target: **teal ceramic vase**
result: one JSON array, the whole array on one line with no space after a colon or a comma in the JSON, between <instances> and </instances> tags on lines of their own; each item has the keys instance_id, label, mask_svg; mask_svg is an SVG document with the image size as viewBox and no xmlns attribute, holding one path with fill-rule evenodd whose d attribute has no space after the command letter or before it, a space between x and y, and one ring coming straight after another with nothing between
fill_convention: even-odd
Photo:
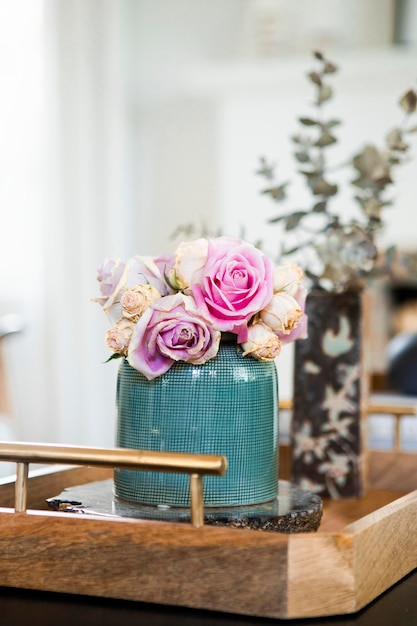
<instances>
[{"instance_id":1,"label":"teal ceramic vase","mask_svg":"<svg viewBox=\"0 0 417 626\"><path fill-rule=\"evenodd\" d=\"M224 476L208 476L204 478L204 503L206 507L242 506L268 502L277 498L278 484L278 383L275 362L259 362L250 357L243 357L236 345L222 344L216 357L202 365L193 365L182 362L176 362L165 375L150 381L123 360L119 369L117 385L117 446L131 449L225 455L228 461L228 469ZM165 505L173 507L189 506L189 479L187 475L137 471L115 469L114 483L115 493L119 498L148 505Z\"/></svg>"}]
</instances>

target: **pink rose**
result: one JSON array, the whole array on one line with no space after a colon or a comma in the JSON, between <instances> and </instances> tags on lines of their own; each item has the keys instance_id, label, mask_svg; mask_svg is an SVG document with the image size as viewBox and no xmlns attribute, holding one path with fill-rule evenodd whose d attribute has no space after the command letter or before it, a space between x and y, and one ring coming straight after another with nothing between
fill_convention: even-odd
<instances>
[{"instance_id":1,"label":"pink rose","mask_svg":"<svg viewBox=\"0 0 417 626\"><path fill-rule=\"evenodd\" d=\"M263 309L273 296L273 266L272 261L253 245L234 238L220 237L209 241L207 260L204 270L204 276L200 283L190 285L199 309L204 311L217 329L225 332L229 331L238 335L238 342L246 341L247 337L247 325L253 315Z\"/></svg>"},{"instance_id":2,"label":"pink rose","mask_svg":"<svg viewBox=\"0 0 417 626\"><path fill-rule=\"evenodd\" d=\"M201 364L214 357L218 351L220 340L220 332L212 328L209 321L198 311L194 299L190 296L179 293L167 296L156 301L146 310L137 323L129 345L128 356L128 363L150 380L163 374L170 368L175 361L183 361L194 364Z\"/></svg>"}]
</instances>

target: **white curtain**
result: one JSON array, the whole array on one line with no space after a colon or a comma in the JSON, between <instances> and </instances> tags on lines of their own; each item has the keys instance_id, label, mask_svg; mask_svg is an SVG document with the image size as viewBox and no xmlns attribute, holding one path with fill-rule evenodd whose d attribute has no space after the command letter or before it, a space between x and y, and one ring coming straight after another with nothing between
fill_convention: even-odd
<instances>
[{"instance_id":1,"label":"white curtain","mask_svg":"<svg viewBox=\"0 0 417 626\"><path fill-rule=\"evenodd\" d=\"M103 341L107 323L98 305L90 301L98 292L94 271L106 256L123 257L138 251L145 237L141 235L140 220L134 189L131 145L132 123L129 86L125 76L128 39L124 30L123 10L127 4L116 0L50 1L45 4L45 18L47 69L46 91L47 133L44 240L45 282L44 339L47 347L44 367L47 395L48 431L42 435L57 441L110 446L113 441L116 364L102 364L109 355Z\"/></svg>"},{"instance_id":2,"label":"white curtain","mask_svg":"<svg viewBox=\"0 0 417 626\"><path fill-rule=\"evenodd\" d=\"M179 224L198 218L216 221L215 207L215 109L207 98L187 92L184 76L189 66L217 55L225 55L230 45L229 34L239 3L232 0L226 5L180 0L174 8L170 2L147 0L45 0L46 76L46 127L47 131L44 238L43 253L45 264L43 331L46 348L43 384L47 401L44 430L38 424L37 435L45 440L106 445L113 443L115 386L117 363L102 364L109 354L103 342L107 322L98 306L90 301L97 292L95 269L106 256L126 258L136 253L155 254L167 251L169 236Z\"/></svg>"}]
</instances>

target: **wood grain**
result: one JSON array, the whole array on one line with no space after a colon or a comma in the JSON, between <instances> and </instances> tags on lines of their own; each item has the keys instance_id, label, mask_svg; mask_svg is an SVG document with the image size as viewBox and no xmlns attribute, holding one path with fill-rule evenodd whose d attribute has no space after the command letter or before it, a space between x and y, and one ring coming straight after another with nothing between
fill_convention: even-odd
<instances>
[{"instance_id":1,"label":"wood grain","mask_svg":"<svg viewBox=\"0 0 417 626\"><path fill-rule=\"evenodd\" d=\"M286 535L220 527L193 528L189 525L123 518L103 517L38 510L20 514L3 505L8 498L15 499L10 482L0 486L0 585L184 606L266 617L285 618L312 617L351 613L359 610L417 566L417 534L414 527L417 514L417 491L396 499L398 491L371 489L365 498L324 501L324 525L318 533ZM71 486L108 478L109 471L73 468L58 472L49 471L30 479L29 498L31 507Z\"/></svg>"},{"instance_id":2,"label":"wood grain","mask_svg":"<svg viewBox=\"0 0 417 626\"><path fill-rule=\"evenodd\" d=\"M318 533L340 533L348 525L394 501L408 492L404 491L398 492L392 490L370 489L364 498L356 498L335 500L326 498L323 502L323 514Z\"/></svg>"},{"instance_id":3,"label":"wood grain","mask_svg":"<svg viewBox=\"0 0 417 626\"><path fill-rule=\"evenodd\" d=\"M417 454L395 451L370 451L368 466L369 471L368 478L369 485L377 489L391 489L395 491L411 491L417 489Z\"/></svg>"},{"instance_id":4,"label":"wood grain","mask_svg":"<svg viewBox=\"0 0 417 626\"><path fill-rule=\"evenodd\" d=\"M353 569L356 586L356 610L363 607L417 566L417 534L415 528L415 521L417 517L417 491L414 491L359 520L346 528L344 532L352 534L354 543L354 558Z\"/></svg>"},{"instance_id":5,"label":"wood grain","mask_svg":"<svg viewBox=\"0 0 417 626\"><path fill-rule=\"evenodd\" d=\"M8 513L4 509L0 511L0 585L48 590L195 607L266 616L284 616L286 612L287 541L285 536L210 527L195 529L188 525L158 522L100 519L85 516L40 512L25 514Z\"/></svg>"},{"instance_id":6,"label":"wood grain","mask_svg":"<svg viewBox=\"0 0 417 626\"><path fill-rule=\"evenodd\" d=\"M326 535L305 535L289 536L288 559L288 582L287 617L300 617L321 616L349 613L355 611L355 582L352 568L353 558L353 542L351 537L342 534Z\"/></svg>"}]
</instances>

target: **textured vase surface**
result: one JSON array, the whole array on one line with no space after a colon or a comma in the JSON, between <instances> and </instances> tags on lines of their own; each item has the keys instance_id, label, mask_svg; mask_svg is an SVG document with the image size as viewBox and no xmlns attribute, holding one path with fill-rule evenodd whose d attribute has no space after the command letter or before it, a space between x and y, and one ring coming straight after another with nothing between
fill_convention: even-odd
<instances>
[{"instance_id":1,"label":"textured vase surface","mask_svg":"<svg viewBox=\"0 0 417 626\"><path fill-rule=\"evenodd\" d=\"M196 366L182 362L175 363L166 374L150 381L123 360L119 369L117 385L117 446L133 449L204 454L220 454L227 457L228 467L225 476L204 476L204 502L206 507L252 505L276 499L278 487L278 384L275 362L262 363L249 357L243 357L234 345L221 345L217 356L204 364ZM115 495L123 499L151 505L189 506L189 475L125 470L115 470Z\"/></svg>"}]
</instances>

